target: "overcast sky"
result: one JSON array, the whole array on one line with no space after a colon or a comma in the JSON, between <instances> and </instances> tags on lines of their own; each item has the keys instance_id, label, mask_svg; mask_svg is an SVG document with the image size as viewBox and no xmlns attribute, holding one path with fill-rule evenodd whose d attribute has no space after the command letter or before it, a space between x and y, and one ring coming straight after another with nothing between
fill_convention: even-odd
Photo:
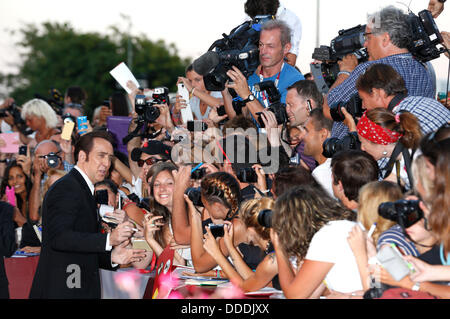
<instances>
[{"instance_id":1,"label":"overcast sky","mask_svg":"<svg viewBox=\"0 0 450 319\"><path fill-rule=\"evenodd\" d=\"M195 58L204 53L213 42L222 37L221 33L227 33L242 22L245 16L243 8L244 0L191 0L187 1L173 0L158 1L150 0L79 0L75 1L59 0L0 0L0 68L4 71L13 72L17 69L13 66L19 61L19 52L15 44L21 38L17 35L10 35L8 30L17 30L26 23L40 24L45 21L58 22L69 22L77 31L109 33L108 26L116 25L127 31L129 25L120 15L124 14L131 17L132 24L131 33L135 35L145 34L152 40L164 39L168 43L175 43L181 56ZM375 1L357 0L320 0L320 44L328 46L332 38L337 36L339 30L366 23L367 13L372 13L389 4L406 9L409 0L401 2L380 0ZM309 72L309 65L316 42L316 16L317 0L282 0L281 2L299 16L303 25L303 33L297 65L304 73ZM440 82L439 89L443 90L447 77L448 59L442 55L440 59L432 61ZM450 31L450 8L447 8L436 21L441 31ZM412 0L410 8L415 13L427 8L428 0Z\"/></svg>"}]
</instances>

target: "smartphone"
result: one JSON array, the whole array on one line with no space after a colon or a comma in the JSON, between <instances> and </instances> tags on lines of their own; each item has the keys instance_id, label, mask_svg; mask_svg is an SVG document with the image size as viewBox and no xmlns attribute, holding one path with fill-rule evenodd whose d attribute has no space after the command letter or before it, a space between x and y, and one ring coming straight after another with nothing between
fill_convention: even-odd
<instances>
[{"instance_id":1,"label":"smartphone","mask_svg":"<svg viewBox=\"0 0 450 319\"><path fill-rule=\"evenodd\" d=\"M13 206L16 207L16 201L15 192L15 188L13 187L9 188L11 187L7 186L5 192L7 199L8 203Z\"/></svg>"},{"instance_id":2,"label":"smartphone","mask_svg":"<svg viewBox=\"0 0 450 319\"><path fill-rule=\"evenodd\" d=\"M27 156L27 147L26 145L24 146L20 146L19 149L19 155L22 155Z\"/></svg>"},{"instance_id":3,"label":"smartphone","mask_svg":"<svg viewBox=\"0 0 450 319\"><path fill-rule=\"evenodd\" d=\"M211 232L214 237L215 238L224 237L224 226L223 224L221 225L210 224L209 227Z\"/></svg>"},{"instance_id":4,"label":"smartphone","mask_svg":"<svg viewBox=\"0 0 450 319\"><path fill-rule=\"evenodd\" d=\"M208 125L204 122L200 121L196 120L198 121L188 121L187 123L187 127L188 131L192 132L196 132L205 131L208 129Z\"/></svg>"},{"instance_id":5,"label":"smartphone","mask_svg":"<svg viewBox=\"0 0 450 319\"><path fill-rule=\"evenodd\" d=\"M72 133L75 127L75 123L71 121L67 121L64 125L61 136L62 139L69 141L71 140Z\"/></svg>"},{"instance_id":6,"label":"smartphone","mask_svg":"<svg viewBox=\"0 0 450 319\"><path fill-rule=\"evenodd\" d=\"M77 118L78 127L78 131L80 135L81 136L87 133L88 128L87 123L87 116L82 116Z\"/></svg>"},{"instance_id":7,"label":"smartphone","mask_svg":"<svg viewBox=\"0 0 450 319\"><path fill-rule=\"evenodd\" d=\"M183 122L184 123L188 123L188 121L192 121L194 120L193 115L189 101L190 101L189 97L189 93L187 89L183 83L180 83L176 86L178 86L178 95L179 95L185 100L187 104L185 108L181 109L181 114Z\"/></svg>"},{"instance_id":8,"label":"smartphone","mask_svg":"<svg viewBox=\"0 0 450 319\"><path fill-rule=\"evenodd\" d=\"M151 253L152 249L151 248L145 239L137 239L133 238L132 241L132 248L138 250L145 250L148 252L150 251Z\"/></svg>"},{"instance_id":9,"label":"smartphone","mask_svg":"<svg viewBox=\"0 0 450 319\"><path fill-rule=\"evenodd\" d=\"M383 248L377 253L376 257L382 266L387 270L394 280L399 281L408 275L415 272L415 271L411 264L404 260L401 254L398 250L394 243L390 245Z\"/></svg>"}]
</instances>

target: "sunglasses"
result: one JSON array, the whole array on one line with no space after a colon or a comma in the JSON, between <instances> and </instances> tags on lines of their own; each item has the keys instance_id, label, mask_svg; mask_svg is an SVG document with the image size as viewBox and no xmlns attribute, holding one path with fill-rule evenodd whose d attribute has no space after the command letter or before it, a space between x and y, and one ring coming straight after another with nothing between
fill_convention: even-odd
<instances>
[{"instance_id":1,"label":"sunglasses","mask_svg":"<svg viewBox=\"0 0 450 319\"><path fill-rule=\"evenodd\" d=\"M165 161L164 160L152 157L148 158L145 161L141 159L140 160L139 159L137 163L139 167L143 167L144 165L144 163L148 165L152 165L161 161Z\"/></svg>"}]
</instances>

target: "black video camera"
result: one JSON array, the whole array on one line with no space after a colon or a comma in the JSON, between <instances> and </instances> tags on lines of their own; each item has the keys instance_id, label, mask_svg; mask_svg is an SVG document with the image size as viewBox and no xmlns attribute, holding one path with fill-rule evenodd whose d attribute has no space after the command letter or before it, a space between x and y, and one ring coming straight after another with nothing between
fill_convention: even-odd
<instances>
[{"instance_id":1,"label":"black video camera","mask_svg":"<svg viewBox=\"0 0 450 319\"><path fill-rule=\"evenodd\" d=\"M267 209L259 212L257 219L258 223L262 226L267 228L271 228L272 226L272 221L273 211L268 209Z\"/></svg>"},{"instance_id":2,"label":"black video camera","mask_svg":"<svg viewBox=\"0 0 450 319\"><path fill-rule=\"evenodd\" d=\"M353 117L356 123L358 122L358 118L361 118L364 113L362 106L362 100L357 93L346 103L340 102L330 108L330 113L333 120L337 122L342 122L346 119L341 109L345 108L349 114Z\"/></svg>"},{"instance_id":3,"label":"black video camera","mask_svg":"<svg viewBox=\"0 0 450 319\"><path fill-rule=\"evenodd\" d=\"M274 113L276 117L278 125L282 125L288 122L288 117L286 111L286 105L281 102L281 95L279 91L276 87L273 81L265 81L254 85L255 89L259 92L265 91L267 93L270 104L268 110ZM258 112L258 122L260 126L264 128L265 126L260 114Z\"/></svg>"},{"instance_id":4,"label":"black video camera","mask_svg":"<svg viewBox=\"0 0 450 319\"><path fill-rule=\"evenodd\" d=\"M379 206L378 211L379 215L384 218L398 223L403 229L409 228L410 227L419 221L424 217L423 211L420 209L419 205L420 201L416 200L398 200L400 201L383 203Z\"/></svg>"},{"instance_id":5,"label":"black video camera","mask_svg":"<svg viewBox=\"0 0 450 319\"><path fill-rule=\"evenodd\" d=\"M361 149L361 144L358 137L357 132L352 132L343 138L344 139L332 138L326 139L323 145L323 156L327 158L331 158L340 151L357 150Z\"/></svg>"},{"instance_id":6,"label":"black video camera","mask_svg":"<svg viewBox=\"0 0 450 319\"><path fill-rule=\"evenodd\" d=\"M200 207L204 207L204 206L201 200L201 188L188 188L185 192L185 193L193 203L196 206Z\"/></svg>"},{"instance_id":7,"label":"black video camera","mask_svg":"<svg viewBox=\"0 0 450 319\"><path fill-rule=\"evenodd\" d=\"M223 34L223 39L216 40L206 53L193 62L193 66L195 71L204 77L205 88L209 91L223 91L225 88L225 84L229 79L226 73L235 66L243 73L246 78L253 74L259 65L259 38L262 24L274 17L268 16L256 16L253 21L248 21L233 29L229 35Z\"/></svg>"}]
</instances>

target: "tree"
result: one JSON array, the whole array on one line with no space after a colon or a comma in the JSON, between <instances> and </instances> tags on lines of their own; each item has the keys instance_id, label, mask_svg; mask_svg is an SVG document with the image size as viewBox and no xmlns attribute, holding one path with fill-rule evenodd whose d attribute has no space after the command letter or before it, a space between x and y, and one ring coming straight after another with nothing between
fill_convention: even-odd
<instances>
[{"instance_id":1,"label":"tree","mask_svg":"<svg viewBox=\"0 0 450 319\"><path fill-rule=\"evenodd\" d=\"M126 61L126 51L128 40L128 35L116 33L111 36L97 33L82 33L75 31L69 23L54 23L46 22L39 28L32 24L25 25L20 31L23 39L17 46L26 50L22 55L22 63L17 74L10 74L2 75L0 79L12 91L11 95L16 101L19 106L33 98L36 93L49 97L49 89L56 88L63 94L67 87L74 85L78 85L84 88L88 94L86 109L88 115L117 89L116 82L109 73L119 62ZM142 75L146 77L150 87L166 86L173 91L176 87L177 76L183 75L185 67L189 63L189 59L183 59L179 57L175 45L166 45L163 41L153 42L142 35L138 37L131 37L134 55L133 73Z\"/></svg>"}]
</instances>

